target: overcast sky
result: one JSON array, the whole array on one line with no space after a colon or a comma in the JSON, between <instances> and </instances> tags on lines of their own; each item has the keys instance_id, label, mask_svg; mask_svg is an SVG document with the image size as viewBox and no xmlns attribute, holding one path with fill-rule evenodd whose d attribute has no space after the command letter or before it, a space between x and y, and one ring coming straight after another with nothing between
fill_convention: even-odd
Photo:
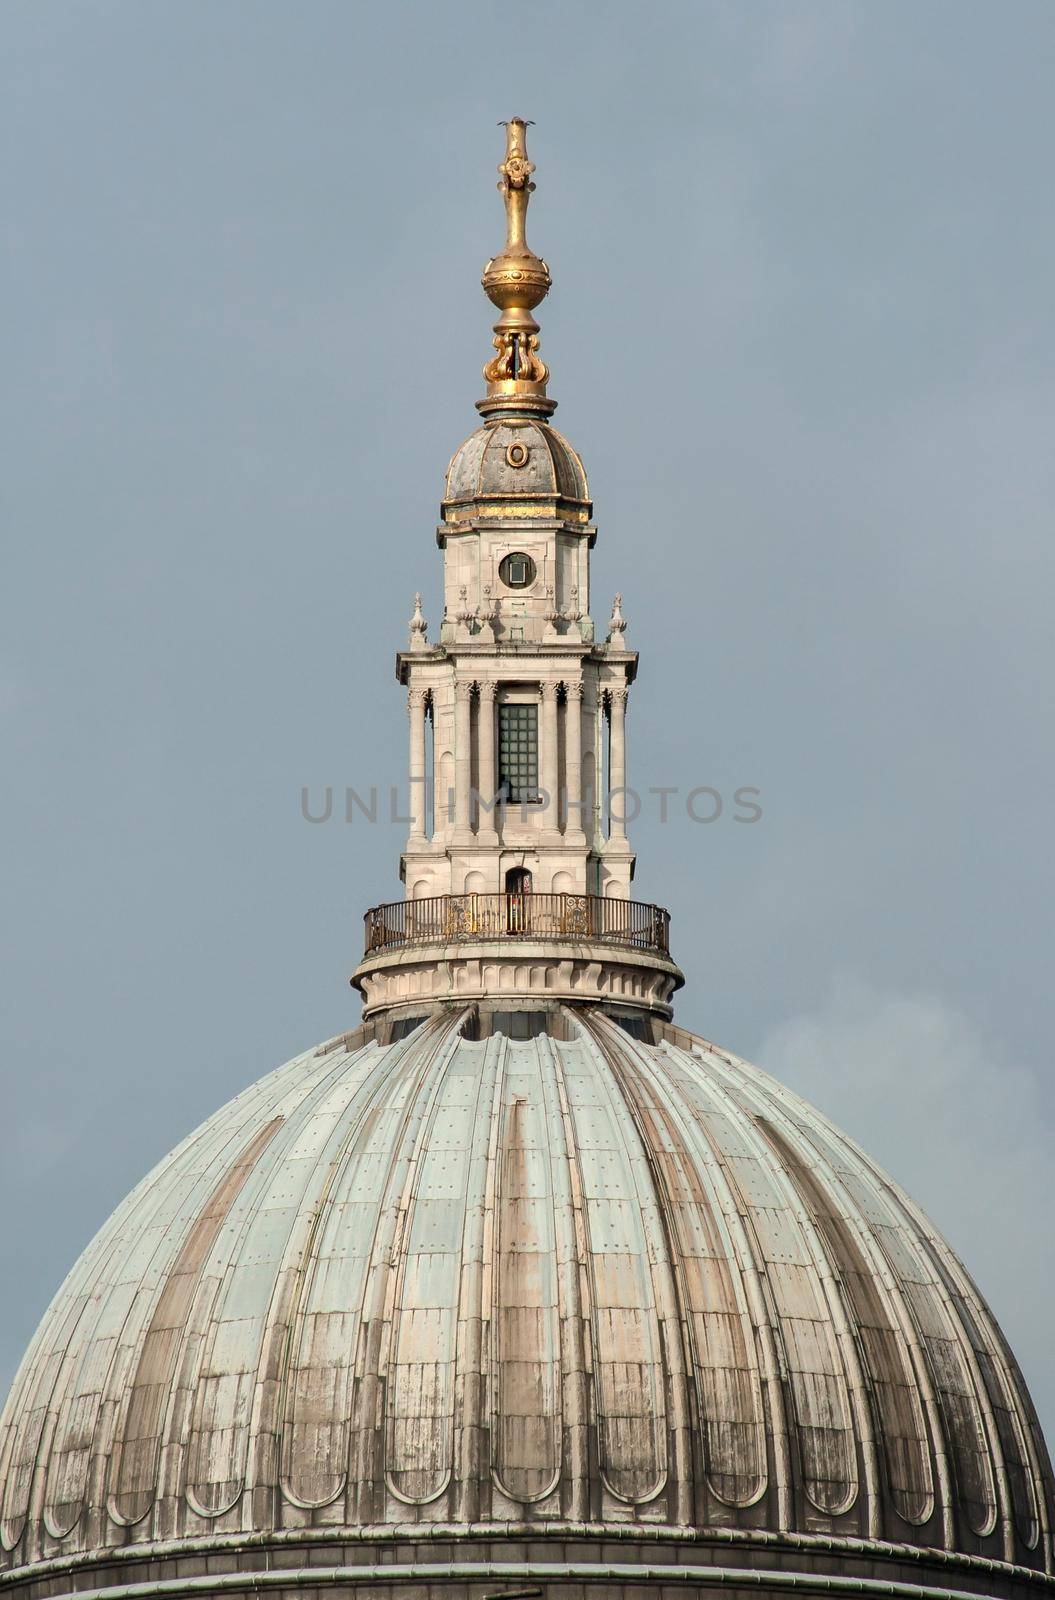
<instances>
[{"instance_id":1,"label":"overcast sky","mask_svg":"<svg viewBox=\"0 0 1055 1600\"><path fill-rule=\"evenodd\" d=\"M392 672L416 588L435 627L441 575L434 529L445 461L474 425L491 318L477 278L502 237L499 118L529 116L537 183L528 234L556 279L540 320L560 425L584 455L596 506L595 613L620 589L641 668L627 720L632 784L717 788L727 808L711 826L649 799L635 830L638 896L670 905L675 953L688 975L677 1020L782 1075L854 1132L936 1218L982 1284L1019 1356L1053 1435L1052 1081L1053 211L1055 8L1049 0L687 4L223 3L6 0L0 56L4 557L0 638L4 849L0 1389L70 1262L142 1172L228 1096L295 1052L353 1024L362 909L397 895L401 826L303 822L301 788L385 785L403 776L407 718ZM735 824L732 791L759 788L763 820Z\"/></svg>"}]
</instances>

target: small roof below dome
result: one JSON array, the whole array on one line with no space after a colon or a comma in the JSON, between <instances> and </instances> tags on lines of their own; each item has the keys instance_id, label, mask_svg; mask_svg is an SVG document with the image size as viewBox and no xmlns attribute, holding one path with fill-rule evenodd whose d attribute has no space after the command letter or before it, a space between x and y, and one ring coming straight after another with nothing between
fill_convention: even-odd
<instances>
[{"instance_id":1,"label":"small roof below dome","mask_svg":"<svg viewBox=\"0 0 1055 1600\"><path fill-rule=\"evenodd\" d=\"M481 515L501 515L501 511L487 508L487 502L536 502L539 516L562 515L555 501L575 509L575 521L587 521L591 511L587 478L582 461L568 441L552 427L536 419L503 417L480 426L456 451L447 469L443 501L444 516L448 507L478 507Z\"/></svg>"}]
</instances>

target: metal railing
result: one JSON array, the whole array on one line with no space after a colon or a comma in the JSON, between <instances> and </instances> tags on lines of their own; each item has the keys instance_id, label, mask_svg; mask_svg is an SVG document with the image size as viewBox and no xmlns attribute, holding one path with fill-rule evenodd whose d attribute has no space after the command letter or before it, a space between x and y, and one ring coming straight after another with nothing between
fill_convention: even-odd
<instances>
[{"instance_id":1,"label":"metal railing","mask_svg":"<svg viewBox=\"0 0 1055 1600\"><path fill-rule=\"evenodd\" d=\"M365 954L410 944L518 938L579 941L593 940L669 954L669 912L655 905L591 895L529 893L523 894L473 893L461 895L446 895L382 904L365 912Z\"/></svg>"}]
</instances>

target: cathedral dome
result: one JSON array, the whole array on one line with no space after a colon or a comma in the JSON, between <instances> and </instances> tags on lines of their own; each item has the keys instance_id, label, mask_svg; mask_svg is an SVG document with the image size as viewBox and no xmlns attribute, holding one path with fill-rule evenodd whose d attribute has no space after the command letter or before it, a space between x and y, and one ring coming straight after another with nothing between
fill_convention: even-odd
<instances>
[{"instance_id":1,"label":"cathedral dome","mask_svg":"<svg viewBox=\"0 0 1055 1600\"><path fill-rule=\"evenodd\" d=\"M527 123L512 118L501 169L508 241L483 278L498 317L480 427L451 460L444 497L444 623L431 645L419 595L396 673L407 689L409 831L400 867L408 896L366 912L362 1026L293 1060L242 1093L181 1143L128 1197L81 1256L44 1317L0 1416L0 1600L195 1600L268 1591L281 1600L319 1589L338 1600L664 1600L677 1596L828 1594L867 1600L1054 1600L1052 1475L1032 1405L1000 1329L952 1250L902 1191L821 1114L748 1063L672 1025L671 996L680 983L662 907L629 898L636 860L626 830L626 706L636 671L618 595L604 640L589 612L590 493L579 457L553 428L534 311L549 284L548 267L526 247Z\"/></svg>"},{"instance_id":2,"label":"cathedral dome","mask_svg":"<svg viewBox=\"0 0 1055 1600\"><path fill-rule=\"evenodd\" d=\"M832 1571L882 1577L884 1595L928 1588L1030 1593L1052 1564L1050 1470L1028 1395L998 1327L952 1250L900 1189L823 1116L765 1074L703 1040L666 1026L661 1043L641 1043L605 1017L553 1011L535 1039L466 1038L468 1014L442 1013L387 1046L349 1035L300 1056L241 1094L182 1143L126 1199L74 1267L32 1341L0 1426L0 1593L63 1593L170 1577L179 1593L209 1593L209 1573L224 1572L224 1587L253 1587L293 1567L301 1589L396 1560L418 1583L508 1577L595 1581L615 1595L622 1562L646 1562L650 1583L765 1565L786 1572L775 1586L824 1588Z\"/></svg>"},{"instance_id":3,"label":"cathedral dome","mask_svg":"<svg viewBox=\"0 0 1055 1600\"><path fill-rule=\"evenodd\" d=\"M538 502L540 516L557 501L590 515L589 489L582 461L567 440L546 422L537 419L503 417L480 426L456 451L447 469L444 493L444 513L490 501L499 503L490 514L502 515L501 503L511 500Z\"/></svg>"}]
</instances>

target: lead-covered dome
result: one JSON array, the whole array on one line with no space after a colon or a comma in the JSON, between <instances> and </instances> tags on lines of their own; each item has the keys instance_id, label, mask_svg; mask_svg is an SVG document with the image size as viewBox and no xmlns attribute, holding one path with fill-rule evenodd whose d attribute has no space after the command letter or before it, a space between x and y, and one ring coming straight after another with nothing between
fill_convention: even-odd
<instances>
[{"instance_id":1,"label":"lead-covered dome","mask_svg":"<svg viewBox=\"0 0 1055 1600\"><path fill-rule=\"evenodd\" d=\"M701 1039L666 1028L666 1043L641 1044L605 1017L549 1019L559 1037L466 1039L463 1016L444 1013L389 1046L339 1039L297 1058L244 1092L184 1141L124 1202L77 1263L44 1319L16 1380L0 1429L0 1540L7 1572L0 1589L54 1593L176 1573L180 1593L208 1593L210 1571L277 1583L276 1566L297 1568L299 1588L392 1561L385 1583L434 1581L470 1595L495 1574L600 1584L611 1595L633 1581L619 1565L707 1585L758 1563L785 1570L788 1587L822 1587L833 1570L933 1586L937 1561L945 1588L1025 1593L1051 1565L1051 1474L1030 1400L999 1329L954 1253L898 1187L826 1119L763 1073Z\"/></svg>"},{"instance_id":2,"label":"lead-covered dome","mask_svg":"<svg viewBox=\"0 0 1055 1600\"><path fill-rule=\"evenodd\" d=\"M456 517L470 509L484 516L501 516L511 500L536 504L539 516L572 514L578 520L588 520L590 509L588 482L581 459L565 438L544 421L532 418L501 417L478 428L456 451L447 469L443 502L444 518Z\"/></svg>"}]
</instances>

